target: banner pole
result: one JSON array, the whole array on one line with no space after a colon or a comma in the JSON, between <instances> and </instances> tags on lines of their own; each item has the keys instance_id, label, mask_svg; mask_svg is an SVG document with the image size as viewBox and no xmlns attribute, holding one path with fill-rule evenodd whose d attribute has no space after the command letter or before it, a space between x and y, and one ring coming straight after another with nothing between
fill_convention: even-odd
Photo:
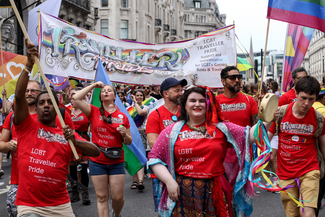
<instances>
[{"instance_id":1,"label":"banner pole","mask_svg":"<svg viewBox=\"0 0 325 217\"><path fill-rule=\"evenodd\" d=\"M2 68L1 66L2 74L3 90L5 90L5 73L3 59L3 54L2 37L2 25L4 20L5 19L1 20L0 25L0 42L1 52L1 56ZM7 105L7 96L5 95L3 95L2 109L3 113L6 113L7 109L6 107Z\"/></svg>"},{"instance_id":2,"label":"banner pole","mask_svg":"<svg viewBox=\"0 0 325 217\"><path fill-rule=\"evenodd\" d=\"M268 36L269 32L270 19L268 19L267 27L266 38L265 46L264 51L263 65L262 69L262 73L260 83L260 88L259 93L261 94L262 87L264 75L265 67L265 60L267 49Z\"/></svg>"},{"instance_id":3,"label":"banner pole","mask_svg":"<svg viewBox=\"0 0 325 217\"><path fill-rule=\"evenodd\" d=\"M46 82L46 78L44 73L41 67L40 62L38 56L37 58L36 56L35 61L38 67L40 74L41 75L45 85L46 89L48 92L52 102L55 110L61 123L63 129L66 126L64 121L61 115L61 113L50 88L48 82ZM19 23L25 37L28 39L29 43L31 43L27 32L23 22L18 11L14 2L14 0L10 0L12 7ZM77 161L79 158L79 157L73 144L71 140L68 140L69 143L75 158Z\"/></svg>"}]
</instances>

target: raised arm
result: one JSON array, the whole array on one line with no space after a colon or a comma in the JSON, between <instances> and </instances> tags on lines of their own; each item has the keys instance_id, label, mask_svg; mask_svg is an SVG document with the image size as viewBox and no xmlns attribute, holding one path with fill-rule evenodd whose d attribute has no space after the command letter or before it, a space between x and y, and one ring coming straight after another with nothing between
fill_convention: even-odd
<instances>
[{"instance_id":1,"label":"raised arm","mask_svg":"<svg viewBox=\"0 0 325 217\"><path fill-rule=\"evenodd\" d=\"M16 85L15 96L15 110L14 123L17 125L21 124L29 114L28 105L25 96L25 94L29 78L29 74L35 62L35 57L39 55L38 54L37 50L34 45L35 44L30 44L28 43L28 39L25 39L27 58L28 59L26 65L24 69L21 73L18 80Z\"/></svg>"},{"instance_id":2,"label":"raised arm","mask_svg":"<svg viewBox=\"0 0 325 217\"><path fill-rule=\"evenodd\" d=\"M73 99L77 106L87 117L89 116L91 112L91 108L90 104L83 100L84 98L87 94L89 92L94 88L101 88L105 85L100 81L86 87L79 91L75 94L74 93Z\"/></svg>"},{"instance_id":3,"label":"raised arm","mask_svg":"<svg viewBox=\"0 0 325 217\"><path fill-rule=\"evenodd\" d=\"M134 107L136 110L138 115L141 116L147 116L148 114L148 110L145 108L142 109L136 101L135 96L133 95L131 96L133 103L134 101Z\"/></svg>"}]
</instances>

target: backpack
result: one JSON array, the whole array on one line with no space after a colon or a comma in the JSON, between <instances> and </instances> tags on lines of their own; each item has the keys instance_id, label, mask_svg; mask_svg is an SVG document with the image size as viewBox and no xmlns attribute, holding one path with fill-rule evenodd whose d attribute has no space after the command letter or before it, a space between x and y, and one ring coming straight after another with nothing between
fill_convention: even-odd
<instances>
[{"instance_id":1,"label":"backpack","mask_svg":"<svg viewBox=\"0 0 325 217\"><path fill-rule=\"evenodd\" d=\"M320 171L320 178L321 180L324 176L325 172L325 162L321 151L318 142L317 137L319 137L323 130L324 121L324 117L321 113L316 110L315 110L317 126L317 128L314 134L315 140L315 144L317 151L317 159L319 163ZM276 122L276 132L277 134L279 130L279 126L286 112L289 105L288 103L287 105L280 106L279 116L278 120Z\"/></svg>"}]
</instances>

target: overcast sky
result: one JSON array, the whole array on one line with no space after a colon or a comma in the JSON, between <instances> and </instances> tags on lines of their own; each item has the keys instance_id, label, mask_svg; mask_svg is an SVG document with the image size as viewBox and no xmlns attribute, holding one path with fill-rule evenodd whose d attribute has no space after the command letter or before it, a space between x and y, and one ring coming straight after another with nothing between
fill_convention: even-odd
<instances>
[{"instance_id":1,"label":"overcast sky","mask_svg":"<svg viewBox=\"0 0 325 217\"><path fill-rule=\"evenodd\" d=\"M216 0L219 7L220 14L226 14L226 25L231 25L235 20L235 31L240 41L249 53L250 45L250 37L252 37L253 44L253 48L254 52L258 52L262 49L264 50L266 38L267 25L267 21L266 17L267 13L268 0ZM284 50L284 46L285 40L286 35L287 23L274 20L270 20L270 24L267 48L267 50ZM242 53L238 47L237 49L237 53Z\"/></svg>"}]
</instances>

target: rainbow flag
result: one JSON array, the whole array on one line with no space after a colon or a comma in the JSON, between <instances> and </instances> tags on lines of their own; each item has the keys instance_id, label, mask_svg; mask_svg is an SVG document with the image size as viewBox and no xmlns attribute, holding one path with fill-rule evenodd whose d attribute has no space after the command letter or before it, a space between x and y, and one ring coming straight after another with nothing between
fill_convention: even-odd
<instances>
[{"instance_id":1,"label":"rainbow flag","mask_svg":"<svg viewBox=\"0 0 325 217\"><path fill-rule=\"evenodd\" d=\"M127 145L123 144L123 147L125 159L125 167L128 172L132 176L137 173L140 169L146 165L147 161L145 153L146 153L143 145L141 137L137 128L132 118L117 95L116 96L115 104L119 110L125 114L128 118L130 125L130 129L132 137L132 141L131 145ZM101 81L105 84L113 85L112 84L100 60L99 61L98 66L96 74L95 82ZM95 88L93 96L92 103L95 106L100 107L99 95L100 95L100 88Z\"/></svg>"},{"instance_id":2,"label":"rainbow flag","mask_svg":"<svg viewBox=\"0 0 325 217\"><path fill-rule=\"evenodd\" d=\"M313 29L293 24L288 24L288 28L286 41L284 61L283 63L282 84L282 90L286 91L288 87L290 90L293 85L291 76L291 72L295 69L300 66L303 60L306 53L313 33Z\"/></svg>"},{"instance_id":3,"label":"rainbow flag","mask_svg":"<svg viewBox=\"0 0 325 217\"><path fill-rule=\"evenodd\" d=\"M248 62L243 59L239 57L237 57L237 67L239 71L246 71L252 68L253 68Z\"/></svg>"},{"instance_id":4,"label":"rainbow flag","mask_svg":"<svg viewBox=\"0 0 325 217\"><path fill-rule=\"evenodd\" d=\"M325 1L317 0L269 0L267 15L267 18L286 22L295 24L317 29L325 33Z\"/></svg>"}]
</instances>

